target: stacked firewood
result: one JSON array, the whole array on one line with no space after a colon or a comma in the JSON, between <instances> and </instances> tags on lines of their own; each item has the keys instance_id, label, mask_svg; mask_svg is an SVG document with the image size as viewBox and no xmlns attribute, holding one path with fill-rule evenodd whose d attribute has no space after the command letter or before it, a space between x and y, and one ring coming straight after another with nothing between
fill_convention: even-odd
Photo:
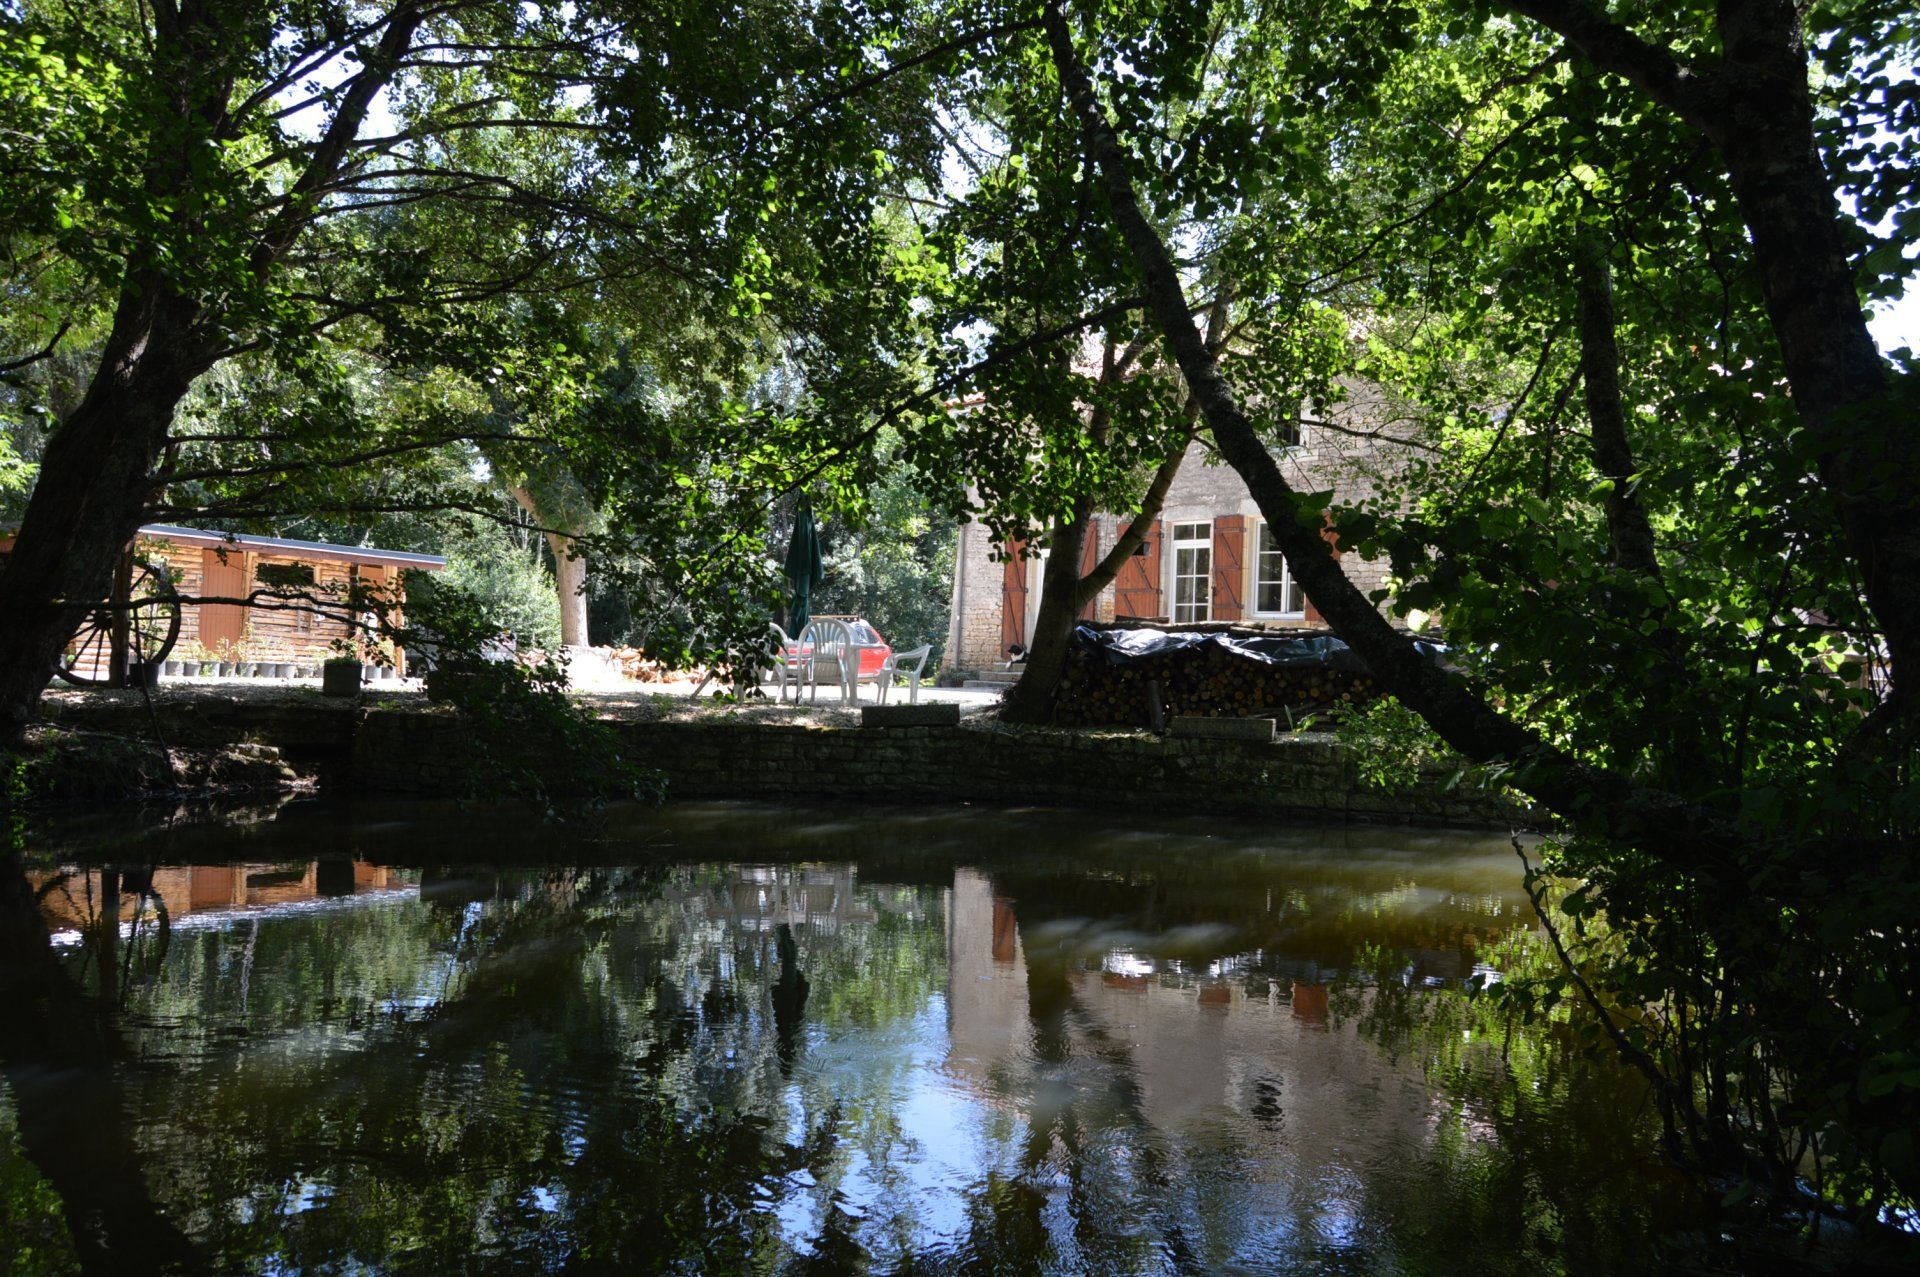
<instances>
[{"instance_id":1,"label":"stacked firewood","mask_svg":"<svg viewBox=\"0 0 1920 1277\"><path fill-rule=\"evenodd\" d=\"M675 670L647 657L640 649L629 645L608 649L613 663L623 676L636 682L647 683L690 681L699 682L706 677L706 669Z\"/></svg>"},{"instance_id":2,"label":"stacked firewood","mask_svg":"<svg viewBox=\"0 0 1920 1277\"><path fill-rule=\"evenodd\" d=\"M1077 646L1070 651L1055 703L1055 721L1068 726L1155 726L1155 701L1161 721L1174 716L1235 717L1275 717L1284 729L1312 716L1323 720L1379 695L1371 676L1328 664L1276 664L1219 644L1171 651L1118 664L1109 663L1099 652Z\"/></svg>"}]
</instances>

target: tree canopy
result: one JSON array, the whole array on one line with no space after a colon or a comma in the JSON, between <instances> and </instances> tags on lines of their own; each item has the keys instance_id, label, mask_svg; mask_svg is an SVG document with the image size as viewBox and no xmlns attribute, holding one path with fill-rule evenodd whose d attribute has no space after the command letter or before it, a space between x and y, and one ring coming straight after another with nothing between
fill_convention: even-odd
<instances>
[{"instance_id":1,"label":"tree canopy","mask_svg":"<svg viewBox=\"0 0 1920 1277\"><path fill-rule=\"evenodd\" d=\"M1636 0L1285 0L646 4L298 4L283 0L60 6L14 1L0 26L0 217L5 246L3 491L38 467L0 590L0 715L18 733L57 653L141 518L509 521L498 481L565 488L562 538L578 538L664 649L745 660L771 612L768 531L795 491L853 518L915 486L930 506L1033 546L1147 490L1147 477L1193 435L1242 475L1302 585L1421 729L1541 803L1561 824L1552 866L1578 877L1563 997L1583 997L1658 1088L1684 1155L1793 1199L1810 1150L1828 1203L1864 1218L1914 1201L1920 1046L1897 1007L1913 997L1914 674L1920 648L1920 466L1911 357L1876 350L1862 311L1913 276L1919 26L1890 0L1653 5ZM1389 398L1422 446L1394 484L1361 508L1291 488L1272 456L1298 420L1362 384ZM1329 524L1345 550L1390 561L1390 587L1368 598L1323 553ZM1456 657L1437 664L1395 623L1438 615Z\"/></svg>"}]
</instances>

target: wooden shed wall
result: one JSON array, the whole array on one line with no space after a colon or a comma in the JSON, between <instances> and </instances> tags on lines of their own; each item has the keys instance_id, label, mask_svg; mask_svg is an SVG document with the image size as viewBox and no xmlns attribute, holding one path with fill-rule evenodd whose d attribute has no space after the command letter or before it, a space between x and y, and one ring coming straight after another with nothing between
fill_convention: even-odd
<instances>
[{"instance_id":1,"label":"wooden shed wall","mask_svg":"<svg viewBox=\"0 0 1920 1277\"><path fill-rule=\"evenodd\" d=\"M344 599L355 574L355 565L341 561L231 547L217 548L142 540L140 550L151 561L166 561L173 573L177 590L188 597L202 594L207 584L204 564L224 557L227 564L240 566L246 594L265 587L257 578L261 566L308 566L314 570L316 597ZM311 611L256 606L245 609L241 634L235 653L238 659L313 664L335 654L334 642L349 636L350 626L336 613L322 614ZM201 608L190 604L183 608L180 644L219 638L216 633L201 634ZM357 571L362 579L386 582L393 572L388 566L360 566Z\"/></svg>"}]
</instances>

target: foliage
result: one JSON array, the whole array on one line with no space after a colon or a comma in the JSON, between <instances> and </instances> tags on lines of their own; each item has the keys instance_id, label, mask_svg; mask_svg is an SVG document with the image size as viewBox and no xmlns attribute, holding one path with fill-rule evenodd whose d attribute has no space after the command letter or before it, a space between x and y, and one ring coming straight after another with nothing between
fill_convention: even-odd
<instances>
[{"instance_id":1,"label":"foliage","mask_svg":"<svg viewBox=\"0 0 1920 1277\"><path fill-rule=\"evenodd\" d=\"M522 534L513 534L492 523L476 522L465 535L444 543L448 564L440 573L420 573L410 578L409 606L434 609L437 592L452 589L470 601L501 635L509 637L516 646L552 650L560 640L558 605L551 581L541 563L541 543Z\"/></svg>"},{"instance_id":2,"label":"foliage","mask_svg":"<svg viewBox=\"0 0 1920 1277\"><path fill-rule=\"evenodd\" d=\"M1450 757L1450 751L1424 720L1392 697L1376 697L1341 715L1332 728L1346 749L1349 764L1359 783L1384 790L1404 790L1419 783L1421 769Z\"/></svg>"},{"instance_id":3,"label":"foliage","mask_svg":"<svg viewBox=\"0 0 1920 1277\"><path fill-rule=\"evenodd\" d=\"M14 1100L8 1091L0 1088L0 1269L20 1277L47 1277L81 1271L59 1207L59 1197L33 1167L18 1146Z\"/></svg>"},{"instance_id":4,"label":"foliage","mask_svg":"<svg viewBox=\"0 0 1920 1277\"><path fill-rule=\"evenodd\" d=\"M1257 314L1337 314L1321 341L1251 365L1237 399L1271 445L1277 408L1369 381L1403 407L1423 457L1366 507L1327 510L1345 551L1390 559L1395 585L1378 600L1399 614L1438 613L1472 667L1455 685L1486 716L1615 786L1563 811L1571 824L1623 829L1621 813L1656 794L1726 831L1707 844L1647 854L1661 832L1644 824L1620 843L1578 837L1552 854L1633 942L1596 973L1626 1014L1686 1024L1653 1064L1673 1090L1678 1150L1698 1169L1749 1177L1783 1202L1795 1201L1800 1148L1812 1148L1828 1202L1862 1220L1911 1206L1920 1185L1902 1133L1920 1122L1920 1096L1903 1081L1920 1026L1876 1008L1914 1000L1910 887L1916 806L1911 713L1884 699L1887 646L1868 603L1857 537L1862 483L1890 474L1913 391L1902 370L1882 368L1889 393L1823 422L1785 345L1813 321L1788 312L1753 228L1773 210L1741 186L1726 145L1629 82L1600 73L1560 31L1475 4L1169 6L1118 2L1068 5L1068 52L1091 69L1099 99L1086 135L1060 110L1060 50L1030 36L1010 42L974 98L1017 177L980 183L951 259L955 294L1008 298L1027 332L1090 315L1125 341L1138 322L1109 309L1145 288L1146 238L1174 260L1185 307L1225 286ZM1818 138L1851 161L1893 237L1875 245L1844 229L1862 291L1883 295L1920 230L1904 165L1877 176L1862 145L1885 121L1911 126L1913 102L1885 80L1889 63L1913 56L1916 31L1880 5L1807 8L1809 42L1823 60ZM1669 9L1613 5L1647 46L1719 69L1720 21L1743 22L1757 6ZM1031 466L1057 443L1016 432L1008 457L970 456L1043 511L1061 508ZM1095 183L1085 148L1104 122L1124 153ZM1509 781L1538 785L1516 751L1479 746ZM1027 405L1069 380L1056 343L1052 377L1030 369ZM1914 495L1883 477L1869 504L1906 509ZM1143 208L1121 242L1117 181ZM1839 218L1829 189L1807 204L1814 227ZM1295 494L1299 520L1319 523L1324 494ZM1651 558L1634 554L1633 523L1649 528ZM1811 919L1826 929L1818 947L1795 939ZM1592 8L1539 3L1511 8L1559 14ZM1882 590L1878 605L1912 595L1910 581ZM1086 394L1056 392L1055 421ZM1836 479L1852 455L1869 478ZM1056 468L1074 474L1076 434ZM1014 330L983 307L973 322ZM1146 445L1154 430L1117 416Z\"/></svg>"},{"instance_id":5,"label":"foliage","mask_svg":"<svg viewBox=\"0 0 1920 1277\"><path fill-rule=\"evenodd\" d=\"M623 757L617 733L567 696L568 680L563 658L549 653L536 661L514 658L503 647L503 634L487 610L488 600L453 584L444 583L412 606L409 617L390 635L428 663L426 683L428 697L449 705L470 724L468 790L475 796L518 798L550 814L584 810L610 798L659 802L664 793L662 776Z\"/></svg>"}]
</instances>

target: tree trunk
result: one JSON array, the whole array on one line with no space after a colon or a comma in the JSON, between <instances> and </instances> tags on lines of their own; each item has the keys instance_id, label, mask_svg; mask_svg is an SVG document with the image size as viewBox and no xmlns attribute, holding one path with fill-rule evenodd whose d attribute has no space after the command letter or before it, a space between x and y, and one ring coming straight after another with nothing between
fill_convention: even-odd
<instances>
[{"instance_id":1,"label":"tree trunk","mask_svg":"<svg viewBox=\"0 0 1920 1277\"><path fill-rule=\"evenodd\" d=\"M559 607L561 642L564 646L584 646L588 645L587 608L587 586L588 566L584 551L572 534L577 528L556 526L558 520L549 520L542 512L531 488L515 484L509 489L515 501L541 526L555 562L554 578Z\"/></svg>"},{"instance_id":2,"label":"tree trunk","mask_svg":"<svg viewBox=\"0 0 1920 1277\"><path fill-rule=\"evenodd\" d=\"M1600 69L1622 77L1699 130L1720 152L1752 240L1770 318L1797 410L1809 428L1818 475L1834 500L1842 535L1860 572L1863 592L1888 647L1898 713L1912 713L1915 695L1905 690L1907 666L1920 658L1920 447L1915 446L1912 423L1891 410L1887 371L1865 322L1846 248L1842 215L1816 142L1800 4L1792 0L1721 0L1716 13L1724 57L1690 64L1627 29L1584 0L1507 0L1507 6L1558 32Z\"/></svg>"},{"instance_id":3,"label":"tree trunk","mask_svg":"<svg viewBox=\"0 0 1920 1277\"><path fill-rule=\"evenodd\" d=\"M1575 283L1578 302L1581 349L1580 368L1588 411L1593 456L1598 470L1612 484L1604 503L1609 533L1610 559L1615 567L1657 579L1660 573L1652 527L1635 489L1636 470L1619 379L1619 364L1610 267L1603 248L1591 234L1581 234L1575 245Z\"/></svg>"},{"instance_id":4,"label":"tree trunk","mask_svg":"<svg viewBox=\"0 0 1920 1277\"><path fill-rule=\"evenodd\" d=\"M587 604L587 558L575 539L550 532L547 538L555 560L555 580L559 598L561 635L562 644L570 647L588 645Z\"/></svg>"},{"instance_id":5,"label":"tree trunk","mask_svg":"<svg viewBox=\"0 0 1920 1277\"><path fill-rule=\"evenodd\" d=\"M1183 437L1157 470L1137 512L1112 548L1084 578L1078 574L1092 513L1085 509L1077 516L1069 574L1064 572L1057 586L1054 568L1062 560L1056 547L1043 578L1041 602L1029 640L1029 653L1021 679L1008 694L999 713L1006 722L1044 724L1052 720L1053 705L1078 616L1115 578L1144 541L1146 530L1157 516L1184 459L1190 439ZM1062 532L1056 527L1053 545L1062 545Z\"/></svg>"},{"instance_id":6,"label":"tree trunk","mask_svg":"<svg viewBox=\"0 0 1920 1277\"><path fill-rule=\"evenodd\" d=\"M127 284L96 375L81 403L51 436L9 560L0 577L0 749L17 744L67 644L84 616L108 598L115 567L134 536L151 495L152 476L166 442L175 409L207 361L192 332L198 305L140 279Z\"/></svg>"},{"instance_id":7,"label":"tree trunk","mask_svg":"<svg viewBox=\"0 0 1920 1277\"><path fill-rule=\"evenodd\" d=\"M1020 679L1007 694L999 713L1004 721L1039 725L1051 721L1053 702L1078 616L1083 607L1079 565L1085 542L1092 529L1090 503L1083 501L1072 519L1055 522L1049 537L1049 555L1043 575L1041 596Z\"/></svg>"},{"instance_id":8,"label":"tree trunk","mask_svg":"<svg viewBox=\"0 0 1920 1277\"><path fill-rule=\"evenodd\" d=\"M1722 814L1574 759L1494 709L1462 680L1449 673L1395 630L1325 551L1320 514L1297 499L1196 329L1175 265L1161 236L1142 212L1129 175L1128 161L1081 63L1059 0L1046 0L1043 19L1052 57L1106 194L1110 211L1141 276L1147 303L1224 458L1246 482L1279 547L1330 626L1366 663L1382 687L1423 718L1453 748L1470 760L1504 765L1509 782L1573 823L1685 866L1730 869L1728 853L1747 838L1743 830Z\"/></svg>"},{"instance_id":9,"label":"tree trunk","mask_svg":"<svg viewBox=\"0 0 1920 1277\"><path fill-rule=\"evenodd\" d=\"M1072 525L1056 524L1050 541L1053 548L1020 682L1009 692L999 713L1004 721L1039 725L1052 721L1054 702L1078 619L1141 546L1148 526L1158 515L1184 459L1198 415L1198 406L1190 396L1186 405L1186 429L1151 479L1138 511L1107 555L1083 578L1079 571L1093 514L1090 501L1079 502ZM1100 380L1110 384L1128 375L1148 343L1142 336L1117 355L1109 342ZM1207 349L1217 352L1225 341L1230 294L1222 288L1209 307ZM1089 433L1103 441L1111 424L1103 409L1096 409ZM1063 560L1062 546L1071 542L1071 553Z\"/></svg>"},{"instance_id":10,"label":"tree trunk","mask_svg":"<svg viewBox=\"0 0 1920 1277\"><path fill-rule=\"evenodd\" d=\"M1886 369L1865 320L1838 225L1839 211L1813 136L1813 111L1806 94L1806 59L1796 51L1769 74L1763 65L1741 76L1735 124L1719 142L1760 263L1766 302L1795 403L1813 438L1818 475L1834 497L1849 553L1860 567L1862 589L1887 642L1896 694L1920 656L1920 449L1911 423L1888 410ZM1791 72L1791 91L1780 91L1772 77Z\"/></svg>"}]
</instances>

